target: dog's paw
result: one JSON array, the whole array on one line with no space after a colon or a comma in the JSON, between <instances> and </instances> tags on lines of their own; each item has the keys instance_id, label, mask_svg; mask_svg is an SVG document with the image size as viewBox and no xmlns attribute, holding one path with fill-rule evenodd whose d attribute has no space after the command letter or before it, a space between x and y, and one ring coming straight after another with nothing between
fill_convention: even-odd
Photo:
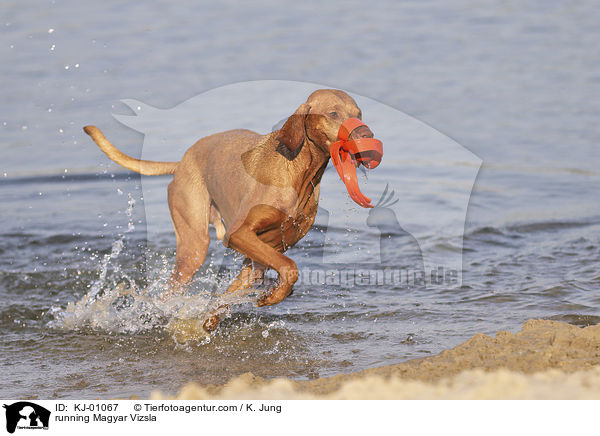
<instances>
[{"instance_id":1,"label":"dog's paw","mask_svg":"<svg viewBox=\"0 0 600 436\"><path fill-rule=\"evenodd\" d=\"M167 331L171 333L172 337L179 343L186 343L192 340L201 341L210 335L208 333L203 327L200 320L195 319L172 319L166 327Z\"/></svg>"},{"instance_id":2,"label":"dog's paw","mask_svg":"<svg viewBox=\"0 0 600 436\"><path fill-rule=\"evenodd\" d=\"M204 322L202 326L205 332L210 333L216 330L221 320L221 318L217 315L213 315Z\"/></svg>"},{"instance_id":3,"label":"dog's paw","mask_svg":"<svg viewBox=\"0 0 600 436\"><path fill-rule=\"evenodd\" d=\"M289 290L276 288L272 291L261 296L257 301L256 305L257 307L268 306L274 305L279 303L292 294L292 290L290 288Z\"/></svg>"}]
</instances>

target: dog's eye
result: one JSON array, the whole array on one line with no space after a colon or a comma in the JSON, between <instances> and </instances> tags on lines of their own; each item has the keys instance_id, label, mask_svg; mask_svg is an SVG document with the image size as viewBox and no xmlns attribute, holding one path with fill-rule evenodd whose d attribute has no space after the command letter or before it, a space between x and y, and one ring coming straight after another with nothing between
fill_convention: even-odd
<instances>
[{"instance_id":1,"label":"dog's eye","mask_svg":"<svg viewBox=\"0 0 600 436\"><path fill-rule=\"evenodd\" d=\"M328 115L332 118L337 118L338 115L337 112L333 111L334 112L330 112Z\"/></svg>"}]
</instances>

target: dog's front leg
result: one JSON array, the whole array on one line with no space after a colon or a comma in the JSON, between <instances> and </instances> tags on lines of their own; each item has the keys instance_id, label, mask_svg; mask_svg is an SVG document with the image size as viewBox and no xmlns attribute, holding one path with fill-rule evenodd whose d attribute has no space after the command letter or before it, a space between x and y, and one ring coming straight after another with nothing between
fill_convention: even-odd
<instances>
[{"instance_id":1,"label":"dog's front leg","mask_svg":"<svg viewBox=\"0 0 600 436\"><path fill-rule=\"evenodd\" d=\"M257 234L250 228L244 225L229 237L229 246L242 253L261 264L276 270L279 277L279 284L258 301L258 306L273 305L282 301L291 293L293 284L298 280L298 270L295 262L258 238Z\"/></svg>"},{"instance_id":2,"label":"dog's front leg","mask_svg":"<svg viewBox=\"0 0 600 436\"><path fill-rule=\"evenodd\" d=\"M247 257L244 261L242 269L235 280L230 285L224 294L230 294L247 289L253 285L256 280L261 280L264 276L264 267L261 265L253 265L253 260ZM212 312L210 317L204 322L203 327L207 332L211 332L215 330L221 320L223 311L227 309L227 305L222 305Z\"/></svg>"},{"instance_id":3,"label":"dog's front leg","mask_svg":"<svg viewBox=\"0 0 600 436\"><path fill-rule=\"evenodd\" d=\"M269 291L266 296L262 297L258 302L259 306L271 305L279 303L291 293L293 284L298 280L298 270L295 262L280 252L276 247L282 247L286 244L282 240L281 225L288 216L275 207L265 205L253 207L242 224L226 239L228 246L238 251L259 264L276 270L279 276L279 282L277 286Z\"/></svg>"},{"instance_id":4,"label":"dog's front leg","mask_svg":"<svg viewBox=\"0 0 600 436\"><path fill-rule=\"evenodd\" d=\"M279 277L279 283L257 302L257 306L273 305L282 301L291 293L293 284L298 280L298 270L295 262L270 245L259 238L258 233L264 236L265 231L279 229L286 216L279 210L270 206L262 205L253 207L243 223L230 235L225 236L224 243L227 247L235 249L261 266L257 273L262 276L264 268L268 267L277 270ZM254 280L251 265L246 262L239 276L232 284L227 292L232 292L250 286L251 281ZM209 332L215 330L220 320L218 308L203 325L204 329ZM280 246L285 245L279 240ZM271 241L276 245L277 241Z\"/></svg>"}]
</instances>

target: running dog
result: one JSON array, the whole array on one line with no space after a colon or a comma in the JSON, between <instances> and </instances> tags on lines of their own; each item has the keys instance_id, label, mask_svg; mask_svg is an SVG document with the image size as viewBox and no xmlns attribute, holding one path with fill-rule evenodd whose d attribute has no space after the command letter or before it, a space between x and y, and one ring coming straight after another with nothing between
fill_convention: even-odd
<instances>
[{"instance_id":1,"label":"running dog","mask_svg":"<svg viewBox=\"0 0 600 436\"><path fill-rule=\"evenodd\" d=\"M331 158L351 197L362 207L371 207L370 200L361 193L356 179L356 167L361 164L369 168L377 167L383 154L382 144L361 120L362 114L354 99L343 91L322 89L312 93L287 120L280 130L264 135L248 130L232 130L204 137L189 148L179 162L158 162L135 159L122 153L108 141L97 127L87 125L84 130L111 160L128 169L146 175L174 175L168 189L168 202L175 230L177 245L175 267L169 285L171 293L181 293L204 262L209 244L209 223L215 227L217 238L223 240L223 244L245 255L243 267L226 292L231 293L250 288L255 281L262 278L267 267L278 272L278 284L258 299L258 306L279 304L290 294L298 276L297 264L283 253L304 237L314 222L318 205L321 178ZM206 331L215 331L223 312L216 310L203 326Z\"/></svg>"}]
</instances>

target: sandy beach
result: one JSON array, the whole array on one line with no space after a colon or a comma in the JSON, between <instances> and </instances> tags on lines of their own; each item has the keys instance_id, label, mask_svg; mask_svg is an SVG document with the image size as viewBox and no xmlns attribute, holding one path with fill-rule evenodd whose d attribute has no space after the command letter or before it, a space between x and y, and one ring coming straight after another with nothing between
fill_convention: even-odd
<instances>
[{"instance_id":1,"label":"sandy beach","mask_svg":"<svg viewBox=\"0 0 600 436\"><path fill-rule=\"evenodd\" d=\"M546 320L527 320L516 334L500 330L494 337L478 333L458 346L434 356L348 374L339 374L332 377L298 381L281 378L268 380L246 373L221 386L188 384L173 398L158 392L152 394L151 399L414 399L600 399L600 324L582 328L562 322Z\"/></svg>"}]
</instances>

